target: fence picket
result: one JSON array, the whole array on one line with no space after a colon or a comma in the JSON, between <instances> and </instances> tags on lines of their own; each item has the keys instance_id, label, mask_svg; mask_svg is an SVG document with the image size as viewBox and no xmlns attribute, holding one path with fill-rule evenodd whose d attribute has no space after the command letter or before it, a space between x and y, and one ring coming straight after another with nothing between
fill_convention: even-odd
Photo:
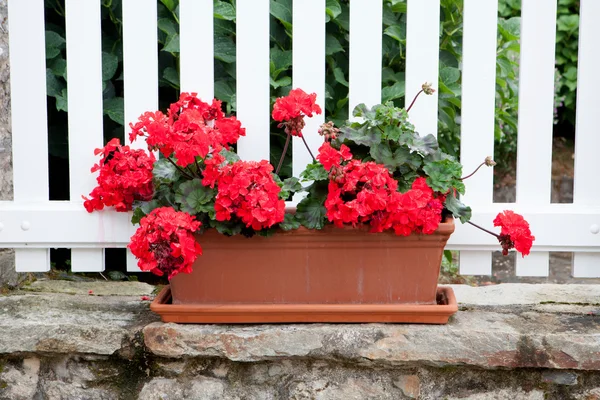
<instances>
[{"instance_id":1,"label":"fence picket","mask_svg":"<svg viewBox=\"0 0 600 400\"><path fill-rule=\"evenodd\" d=\"M575 154L574 205L598 205L600 196L600 185L594 184L597 180L597 169L591 165L591 161L596 160L600 146L600 137L597 131L597 114L600 107L600 99L598 95L600 88L600 77L596 69L600 63L600 57L597 47L597 39L600 35L600 25L598 21L600 17L600 2L593 0L582 0L580 10L579 52L578 61L577 102ZM573 276L580 277L600 277L600 256L593 253L575 253L573 261ZM598 235L597 231L600 220L590 221L590 229L581 233L587 235ZM597 242L600 246L600 236Z\"/></svg>"},{"instance_id":2,"label":"fence picket","mask_svg":"<svg viewBox=\"0 0 600 400\"><path fill-rule=\"evenodd\" d=\"M99 1L83 2L76 0L67 0L65 4L66 16L66 25L68 85L68 109L70 196L72 202L82 203L81 196L88 195L95 185L95 174L90 173L90 167L98 161L92 150L103 145L102 65L101 28L101 6ZM103 249L71 249L71 268L73 272L84 272L103 271Z\"/></svg>"},{"instance_id":3,"label":"fence picket","mask_svg":"<svg viewBox=\"0 0 600 400\"><path fill-rule=\"evenodd\" d=\"M11 74L11 94L14 201L23 203L48 201L49 197L48 156L48 133L47 122L44 5L44 0L23 0L8 2L10 33L9 37ZM16 249L15 254L16 270L20 272L42 272L50 270L49 249ZM24 219L19 224L19 229L27 233L34 233L40 229L38 225Z\"/></svg>"},{"instance_id":4,"label":"fence picket","mask_svg":"<svg viewBox=\"0 0 600 400\"><path fill-rule=\"evenodd\" d=\"M213 56L214 42L214 31L213 0L180 0L179 10L180 28L180 87L182 92L197 92L199 97L205 101L210 103L214 95L214 60Z\"/></svg>"},{"instance_id":5,"label":"fence picket","mask_svg":"<svg viewBox=\"0 0 600 400\"><path fill-rule=\"evenodd\" d=\"M293 87L302 89L308 93L317 93L317 102L324 112L320 115L315 115L311 118L305 118L304 137L315 157L323 140L317 133L319 126L324 122L325 104L325 0L307 0L293 3L293 64L292 68L293 74ZM312 160L310 155L299 138L295 138L293 149L293 175L297 177Z\"/></svg>"},{"instance_id":6,"label":"fence picket","mask_svg":"<svg viewBox=\"0 0 600 400\"><path fill-rule=\"evenodd\" d=\"M349 42L349 99L348 104L350 117L355 106L363 102L369 107L381 103L382 39L382 2L366 0L350 0L350 11L349 19L350 23Z\"/></svg>"},{"instance_id":7,"label":"fence picket","mask_svg":"<svg viewBox=\"0 0 600 400\"><path fill-rule=\"evenodd\" d=\"M521 30L521 52L519 78L518 141L517 148L517 176L516 199L518 205L533 204L540 206L549 204L551 192L552 139L554 98L554 73L557 4L556 0L523 0L522 5ZM527 258L517 257L517 275L536 276L547 276L549 271L549 256L547 252L533 253Z\"/></svg>"},{"instance_id":8,"label":"fence picket","mask_svg":"<svg viewBox=\"0 0 600 400\"><path fill-rule=\"evenodd\" d=\"M122 6L123 16L123 66L124 88L124 114L126 142L128 142L129 122L135 122L142 113L158 109L158 86L157 9L155 2L150 6L146 0L123 0ZM127 271L139 272L137 265L132 262L133 257L127 257ZM139 139L130 146L134 148L145 148L145 142Z\"/></svg>"},{"instance_id":9,"label":"fence picket","mask_svg":"<svg viewBox=\"0 0 600 400\"><path fill-rule=\"evenodd\" d=\"M430 96L422 96L411 109L410 116L411 121L422 135L430 134L437 135L437 119L439 60L439 34L440 0L408 0L407 9L406 68L405 100L408 105L420 90L423 83L427 82L432 83L437 92Z\"/></svg>"},{"instance_id":10,"label":"fence picket","mask_svg":"<svg viewBox=\"0 0 600 400\"><path fill-rule=\"evenodd\" d=\"M236 5L237 10L236 27L236 61L237 89L236 94L237 116L246 130L246 137L239 138L237 152L242 160L270 160L270 69L269 48L270 44L269 27L269 0L237 0Z\"/></svg>"},{"instance_id":11,"label":"fence picket","mask_svg":"<svg viewBox=\"0 0 600 400\"><path fill-rule=\"evenodd\" d=\"M488 156L494 155L495 93L497 24L498 6L497 2L484 2L476 0L465 0L463 18L463 43L461 131L461 162L465 168L463 175L470 173ZM493 168L484 168L468 179L468 190L463 200L476 209L481 205L490 205L493 200ZM460 255L460 270L462 274L475 275L491 275L491 253L482 251L472 252L463 251Z\"/></svg>"}]
</instances>

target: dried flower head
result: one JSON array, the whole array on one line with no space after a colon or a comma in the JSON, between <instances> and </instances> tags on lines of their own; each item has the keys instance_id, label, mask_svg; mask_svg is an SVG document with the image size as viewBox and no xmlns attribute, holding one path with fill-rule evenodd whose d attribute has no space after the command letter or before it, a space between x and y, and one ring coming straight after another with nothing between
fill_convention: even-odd
<instances>
[{"instance_id":1,"label":"dried flower head","mask_svg":"<svg viewBox=\"0 0 600 400\"><path fill-rule=\"evenodd\" d=\"M496 164L496 163L492 158L491 156L487 156L484 162L486 166L495 166Z\"/></svg>"},{"instance_id":2,"label":"dried flower head","mask_svg":"<svg viewBox=\"0 0 600 400\"><path fill-rule=\"evenodd\" d=\"M328 121L330 122L323 123L320 127L318 131L319 135L323 136L326 142L327 141L335 140L340 131L336 126L335 128L333 121Z\"/></svg>"},{"instance_id":3,"label":"dried flower head","mask_svg":"<svg viewBox=\"0 0 600 400\"><path fill-rule=\"evenodd\" d=\"M435 91L432 86L432 83L425 82L422 86L422 88L423 92L427 95L432 95Z\"/></svg>"}]
</instances>

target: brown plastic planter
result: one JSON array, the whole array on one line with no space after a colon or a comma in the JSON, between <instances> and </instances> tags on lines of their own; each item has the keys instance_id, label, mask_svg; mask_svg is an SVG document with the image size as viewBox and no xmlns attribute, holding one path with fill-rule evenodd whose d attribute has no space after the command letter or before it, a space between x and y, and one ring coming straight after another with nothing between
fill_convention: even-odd
<instances>
[{"instance_id":1,"label":"brown plastic planter","mask_svg":"<svg viewBox=\"0 0 600 400\"><path fill-rule=\"evenodd\" d=\"M338 323L368 323L372 322L387 323L405 323L446 324L450 316L457 312L458 308L453 289L448 287L437 287L437 305L401 304L211 304L203 305L188 304L178 305L172 304L171 289L167 285L150 305L151 310L160 315L163 322L190 323L310 323L315 322Z\"/></svg>"},{"instance_id":2,"label":"brown plastic planter","mask_svg":"<svg viewBox=\"0 0 600 400\"><path fill-rule=\"evenodd\" d=\"M198 237L205 253L198 258L191 274L179 274L170 281L171 310L175 306L191 305L195 307L194 315L219 307L228 309L227 318L219 319L213 311L212 317L178 322L368 322L436 322L411 320L392 316L400 305L428 305L433 308L438 307L436 299L437 281L444 247L454 228L454 221L449 218L433 235L415 235L400 237L390 233L370 234L366 228L337 228L329 226L319 231L300 229L289 232L280 232L269 238L257 236L250 238L240 236L228 237L211 230ZM353 308L361 317L345 318L347 308ZM261 308L251 318L243 316L252 306ZM315 310L312 317L301 318L301 314L311 314L310 310ZM364 313L374 313L370 318Z\"/></svg>"}]
</instances>

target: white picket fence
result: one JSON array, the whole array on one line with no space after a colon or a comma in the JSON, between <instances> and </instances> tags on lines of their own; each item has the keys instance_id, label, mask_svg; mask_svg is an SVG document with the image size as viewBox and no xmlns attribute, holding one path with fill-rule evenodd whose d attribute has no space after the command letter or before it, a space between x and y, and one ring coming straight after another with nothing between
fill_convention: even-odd
<instances>
[{"instance_id":1,"label":"white picket fence","mask_svg":"<svg viewBox=\"0 0 600 400\"><path fill-rule=\"evenodd\" d=\"M48 201L48 154L46 110L44 0L9 0L14 174L14 201L0 203L0 247L16 247L16 266L19 271L45 271L49 269L49 248L72 248L72 271L103 271L103 248L126 246L134 229L127 214L108 211L87 214L78 195L88 193L95 185L95 177L88 171L96 160L92 149L102 146L102 105L100 0L66 0L66 24L68 75L70 184L71 201ZM551 172L556 0L523 0L520 74L517 197L517 204L493 204L492 170L487 168L468 180L466 202L474 208L473 222L490 227L496 213L507 208L525 214L537 239L530 257L517 258L517 275L548 276L550 251L574 252L574 276L600 277L600 188L597 163L600 140L597 130L600 105L600 74L596 73L600 60L600 0L581 0L574 204L551 204ZM464 21L461 160L468 172L493 152L497 0L464 0ZM247 129L247 137L240 139L239 153L243 159L269 159L269 0L237 0L237 114ZM157 9L155 0L123 0L125 121L134 121L144 111L158 109ZM381 0L350 0L349 107L363 102L370 106L380 102L382 19ZM180 0L181 90L198 92L203 99L213 97L213 67L212 42L204 39L213 35L213 0ZM325 99L325 0L297 0L293 2L293 85L317 94L322 108ZM423 82L438 82L439 0L408 0L406 90L408 97L417 92ZM494 238L460 223L447 248L460 250L461 274L491 274L491 251L500 249ZM422 134L437 132L437 95L420 99L411 112L411 119ZM293 171L297 175L309 160L300 146L294 146ZM323 120L323 115L308 120L305 131L314 133ZM322 141L316 134L305 135L314 152ZM128 270L137 271L135 259L128 257Z\"/></svg>"}]
</instances>

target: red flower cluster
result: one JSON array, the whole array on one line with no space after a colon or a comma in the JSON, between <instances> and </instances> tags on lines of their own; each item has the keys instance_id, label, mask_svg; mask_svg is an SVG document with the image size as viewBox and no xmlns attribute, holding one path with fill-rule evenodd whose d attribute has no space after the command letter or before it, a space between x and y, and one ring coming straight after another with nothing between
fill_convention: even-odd
<instances>
[{"instance_id":1,"label":"red flower cluster","mask_svg":"<svg viewBox=\"0 0 600 400\"><path fill-rule=\"evenodd\" d=\"M330 173L330 179L327 198L325 204L328 219L339 227L349 223L355 226L360 223L370 223L372 232L381 232L388 229L393 229L397 235L409 235L413 232L432 234L439 225L443 208L444 196L436 193L427 185L425 178L417 178L408 192L402 193L397 192L397 182L383 165L357 160L351 160L352 156L349 149L344 144L338 151L327 142L321 146L317 158ZM345 166L341 163L350 160Z\"/></svg>"},{"instance_id":2,"label":"red flower cluster","mask_svg":"<svg viewBox=\"0 0 600 400\"><path fill-rule=\"evenodd\" d=\"M529 254L535 237L531 233L528 222L520 215L508 210L507 210L497 215L493 222L495 226L501 227L501 232L498 238L502 246L504 255L507 255L509 250L513 248L522 253L523 257Z\"/></svg>"},{"instance_id":3,"label":"red flower cluster","mask_svg":"<svg viewBox=\"0 0 600 400\"><path fill-rule=\"evenodd\" d=\"M126 146L121 145L119 139L114 138L104 148L95 150L95 155L102 155L100 162L94 165L90 172L100 171L97 179L98 185L90 194L91 200L83 196L85 209L90 213L96 210L101 210L106 206L114 206L117 211L131 211L134 200L150 200L153 195L152 172L155 158L152 154L148 154L143 150L133 150Z\"/></svg>"},{"instance_id":4,"label":"red flower cluster","mask_svg":"<svg viewBox=\"0 0 600 400\"><path fill-rule=\"evenodd\" d=\"M169 207L161 207L154 210L149 214L141 219L140 226L132 237L128 247L138 259L138 266L143 271L149 271L160 276L166 274L169 279L181 272L189 274L192 270L192 265L198 256L202 254L202 249L194 237L194 233L202 225L194 217L184 212L178 212Z\"/></svg>"},{"instance_id":5,"label":"red flower cluster","mask_svg":"<svg viewBox=\"0 0 600 400\"><path fill-rule=\"evenodd\" d=\"M256 230L270 227L284 220L285 201L279 198L280 188L274 180L272 176L273 167L265 159L259 162L251 161L240 161L220 167L221 156L213 158L205 171L203 185L213 187L217 184L218 192L215 203L216 220L221 221L231 220L233 214L248 226Z\"/></svg>"},{"instance_id":6,"label":"red flower cluster","mask_svg":"<svg viewBox=\"0 0 600 400\"><path fill-rule=\"evenodd\" d=\"M312 117L313 113L320 114L322 111L319 105L316 104L316 93L308 94L301 89L297 88L290 91L288 96L278 98L275 103L273 109L272 116L275 121L284 122L279 126L285 126L286 133L295 136L301 137L304 126L304 116Z\"/></svg>"},{"instance_id":7,"label":"red flower cluster","mask_svg":"<svg viewBox=\"0 0 600 400\"><path fill-rule=\"evenodd\" d=\"M165 157L175 156L178 165L184 167L194 164L197 156L204 158L210 153L217 153L223 148L229 148L229 145L236 143L240 136L245 136L245 130L234 116L226 118L221 110L221 102L214 99L211 105L203 102L196 97L196 93L182 93L178 102L171 104L167 116L159 111L144 113L136 124L130 124L131 129L130 138L132 142L139 136L145 137L149 150L160 150Z\"/></svg>"}]
</instances>

